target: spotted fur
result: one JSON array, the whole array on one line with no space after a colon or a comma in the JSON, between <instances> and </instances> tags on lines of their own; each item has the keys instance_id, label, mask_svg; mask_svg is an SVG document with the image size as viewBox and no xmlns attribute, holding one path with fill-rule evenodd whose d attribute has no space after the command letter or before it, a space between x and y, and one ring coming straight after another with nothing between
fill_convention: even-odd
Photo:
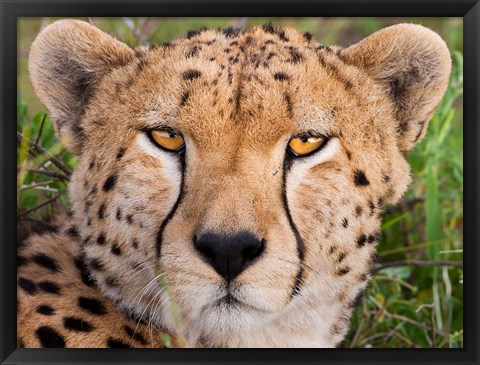
<instances>
[{"instance_id":1,"label":"spotted fur","mask_svg":"<svg viewBox=\"0 0 480 365\"><path fill-rule=\"evenodd\" d=\"M382 206L396 203L411 181L404 153L420 141L449 81L450 57L445 44L436 33L417 25L403 24L384 29L347 48L318 45L310 34L266 25L242 32L236 29L191 31L184 37L158 47L133 49L86 23L75 20L61 20L43 30L32 45L29 67L33 88L50 113L59 137L79 158L69 188L74 216L57 220L58 231L32 235L20 251L18 260L19 338L26 347L160 347L164 332L173 335L172 346L178 346L182 337L189 346L230 347L335 347L341 344L347 332L350 314L368 279L379 234ZM262 242L262 252L228 283L198 250L197 238L213 231L221 245L232 244L242 231ZM328 136L327 144L308 157L296 158L286 152L290 137L306 132ZM166 152L152 143L147 131L167 127L183 135L187 147L179 153ZM138 327L131 317L147 322L150 328L141 322Z\"/></svg>"}]
</instances>

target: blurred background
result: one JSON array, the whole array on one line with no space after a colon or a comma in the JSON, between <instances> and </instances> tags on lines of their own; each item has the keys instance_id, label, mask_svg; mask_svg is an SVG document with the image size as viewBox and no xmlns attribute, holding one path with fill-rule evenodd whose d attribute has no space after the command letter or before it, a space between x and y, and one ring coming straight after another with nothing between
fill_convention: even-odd
<instances>
[{"instance_id":1,"label":"blurred background","mask_svg":"<svg viewBox=\"0 0 480 365\"><path fill-rule=\"evenodd\" d=\"M345 347L375 347L404 348L421 347L452 348L463 347L463 27L462 18L324 18L318 17L296 18L194 18L84 18L79 18L87 21L132 46L158 44L185 35L186 31L203 27L212 28L236 27L246 28L271 22L274 26L291 27L310 32L320 44L347 46L384 27L403 22L421 24L434 30L445 40L451 52L453 65L449 88L429 126L426 138L406 156L412 168L413 182L399 205L385 209L382 227L382 238L378 246L378 260L373 272L371 281L352 318L351 328ZM56 139L47 114L31 88L27 67L29 48L39 31L57 18L18 18L17 61L17 216L18 240L22 240L32 226L41 227L54 210L68 207L67 185L76 161Z\"/></svg>"}]
</instances>

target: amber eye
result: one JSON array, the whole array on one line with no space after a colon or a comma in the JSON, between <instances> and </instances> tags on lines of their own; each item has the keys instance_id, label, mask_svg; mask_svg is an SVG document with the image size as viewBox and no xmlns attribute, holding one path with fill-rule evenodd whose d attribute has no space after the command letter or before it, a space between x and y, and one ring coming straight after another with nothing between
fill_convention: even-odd
<instances>
[{"instance_id":1,"label":"amber eye","mask_svg":"<svg viewBox=\"0 0 480 365\"><path fill-rule=\"evenodd\" d=\"M289 150L293 155L299 157L308 155L318 150L325 144L328 139L326 137L318 136L310 136L304 135L306 136L300 136L292 138L288 144Z\"/></svg>"},{"instance_id":2,"label":"amber eye","mask_svg":"<svg viewBox=\"0 0 480 365\"><path fill-rule=\"evenodd\" d=\"M151 138L161 147L169 151L176 152L181 150L185 145L184 138L180 135L174 132L166 130L151 130L150 133Z\"/></svg>"}]
</instances>

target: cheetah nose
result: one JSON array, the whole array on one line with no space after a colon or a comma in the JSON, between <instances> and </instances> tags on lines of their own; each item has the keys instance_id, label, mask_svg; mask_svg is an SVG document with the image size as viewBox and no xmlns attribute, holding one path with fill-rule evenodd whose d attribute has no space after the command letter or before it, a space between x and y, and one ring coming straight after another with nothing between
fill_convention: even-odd
<instances>
[{"instance_id":1,"label":"cheetah nose","mask_svg":"<svg viewBox=\"0 0 480 365\"><path fill-rule=\"evenodd\" d=\"M250 232L240 232L234 235L224 235L207 232L198 237L194 236L194 247L200 252L202 259L215 269L227 282L232 281L261 255L265 248L266 243L264 239L260 240Z\"/></svg>"}]
</instances>

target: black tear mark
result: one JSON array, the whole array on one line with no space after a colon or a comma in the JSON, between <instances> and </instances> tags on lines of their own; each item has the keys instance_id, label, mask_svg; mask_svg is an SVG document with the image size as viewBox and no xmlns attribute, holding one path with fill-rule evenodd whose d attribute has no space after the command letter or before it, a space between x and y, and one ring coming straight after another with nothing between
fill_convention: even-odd
<instances>
[{"instance_id":1,"label":"black tear mark","mask_svg":"<svg viewBox=\"0 0 480 365\"><path fill-rule=\"evenodd\" d=\"M181 97L180 106L184 106L187 102L189 98L190 94L189 91L185 91L182 95Z\"/></svg>"},{"instance_id":2,"label":"black tear mark","mask_svg":"<svg viewBox=\"0 0 480 365\"><path fill-rule=\"evenodd\" d=\"M65 348L65 341L64 337L60 335L57 331L52 328L48 326L43 326L38 328L35 332L36 336L44 348Z\"/></svg>"},{"instance_id":3,"label":"black tear mark","mask_svg":"<svg viewBox=\"0 0 480 365\"><path fill-rule=\"evenodd\" d=\"M107 192L111 190L112 190L115 185L116 181L116 175L110 175L105 181L103 187L103 191Z\"/></svg>"},{"instance_id":4,"label":"black tear mark","mask_svg":"<svg viewBox=\"0 0 480 365\"><path fill-rule=\"evenodd\" d=\"M55 311L51 306L47 305L39 305L38 307L37 305L36 312L38 313L46 316L50 316L54 314L55 312Z\"/></svg>"},{"instance_id":5,"label":"black tear mark","mask_svg":"<svg viewBox=\"0 0 480 365\"><path fill-rule=\"evenodd\" d=\"M103 315L107 313L107 311L105 307L102 302L94 298L80 297L78 299L78 306L91 314L96 315Z\"/></svg>"},{"instance_id":6,"label":"black tear mark","mask_svg":"<svg viewBox=\"0 0 480 365\"><path fill-rule=\"evenodd\" d=\"M181 174L179 195L172 208L166 217L161 224L158 232L157 232L155 244L156 250L156 257L160 259L161 253L161 249L163 238L163 233L168 223L173 217L179 206L183 198L184 180L184 176L186 164L186 160L185 153L183 152L178 155L179 157L181 168Z\"/></svg>"},{"instance_id":7,"label":"black tear mark","mask_svg":"<svg viewBox=\"0 0 480 365\"><path fill-rule=\"evenodd\" d=\"M278 72L274 74L274 79L278 81L284 81L289 79L289 77L286 73L282 72Z\"/></svg>"},{"instance_id":8,"label":"black tear mark","mask_svg":"<svg viewBox=\"0 0 480 365\"><path fill-rule=\"evenodd\" d=\"M48 269L53 272L59 272L60 268L57 261L43 253L37 253L32 256L31 259L34 263L38 264L38 265Z\"/></svg>"},{"instance_id":9,"label":"black tear mark","mask_svg":"<svg viewBox=\"0 0 480 365\"><path fill-rule=\"evenodd\" d=\"M59 295L60 293L60 287L56 284L50 281L43 281L38 283L38 288L47 293Z\"/></svg>"},{"instance_id":10,"label":"black tear mark","mask_svg":"<svg viewBox=\"0 0 480 365\"><path fill-rule=\"evenodd\" d=\"M357 239L356 243L358 247L363 247L365 244L367 240L367 239L366 235L362 233Z\"/></svg>"},{"instance_id":11,"label":"black tear mark","mask_svg":"<svg viewBox=\"0 0 480 365\"><path fill-rule=\"evenodd\" d=\"M357 186L368 186L370 183L365 174L362 170L355 170L354 175L354 184Z\"/></svg>"},{"instance_id":12,"label":"black tear mark","mask_svg":"<svg viewBox=\"0 0 480 365\"><path fill-rule=\"evenodd\" d=\"M116 339L110 337L107 342L107 346L110 348L130 348L130 346L120 340Z\"/></svg>"},{"instance_id":13,"label":"black tear mark","mask_svg":"<svg viewBox=\"0 0 480 365\"><path fill-rule=\"evenodd\" d=\"M291 299L300 293L304 272L305 246L303 239L300 234L294 222L290 212L286 190L286 181L287 173L291 165L291 161L287 154L284 159L283 173L282 180L282 204L288 220L290 226L295 238L297 246L297 255L299 259L299 269L296 275L290 296Z\"/></svg>"},{"instance_id":14,"label":"black tear mark","mask_svg":"<svg viewBox=\"0 0 480 365\"><path fill-rule=\"evenodd\" d=\"M36 284L32 281L28 279L21 277L18 280L18 284L24 291L30 295L34 295L37 293L37 289Z\"/></svg>"},{"instance_id":15,"label":"black tear mark","mask_svg":"<svg viewBox=\"0 0 480 365\"><path fill-rule=\"evenodd\" d=\"M182 76L184 80L193 80L198 78L201 77L202 73L200 71L192 69L190 69L184 72L183 72Z\"/></svg>"},{"instance_id":16,"label":"black tear mark","mask_svg":"<svg viewBox=\"0 0 480 365\"><path fill-rule=\"evenodd\" d=\"M66 329L71 330L77 332L90 332L92 331L94 327L88 322L80 318L79 318L71 316L63 318L63 324Z\"/></svg>"}]
</instances>

